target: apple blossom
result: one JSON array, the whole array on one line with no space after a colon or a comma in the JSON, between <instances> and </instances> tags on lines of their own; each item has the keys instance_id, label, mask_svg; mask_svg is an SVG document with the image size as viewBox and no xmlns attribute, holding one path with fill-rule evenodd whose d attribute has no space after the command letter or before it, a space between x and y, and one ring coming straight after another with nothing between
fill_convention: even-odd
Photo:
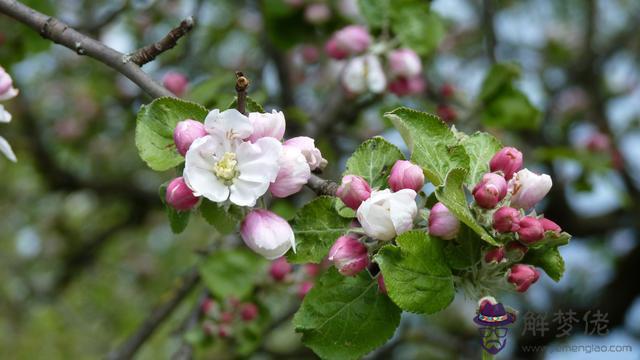
<instances>
[{"instance_id":1,"label":"apple blossom","mask_svg":"<svg viewBox=\"0 0 640 360\"><path fill-rule=\"evenodd\" d=\"M327 4L319 3L312 3L306 7L304 14L305 18L309 23L314 24L321 24L326 22L330 19L331 15L331 11Z\"/></svg>"},{"instance_id":2,"label":"apple blossom","mask_svg":"<svg viewBox=\"0 0 640 360\"><path fill-rule=\"evenodd\" d=\"M349 55L356 55L361 54L367 50L371 43L371 38L365 27L357 25L350 25L334 33L327 43L326 48L329 56L337 59L341 59L345 58Z\"/></svg>"},{"instance_id":3,"label":"apple blossom","mask_svg":"<svg viewBox=\"0 0 640 360\"><path fill-rule=\"evenodd\" d=\"M520 240L528 244L536 242L540 240L544 237L544 229L542 224L539 220L534 217L526 216L521 219L519 223L519 227L518 234Z\"/></svg>"},{"instance_id":4,"label":"apple blossom","mask_svg":"<svg viewBox=\"0 0 640 360\"><path fill-rule=\"evenodd\" d=\"M558 233L562 231L561 227L559 225L552 221L548 219L544 218L540 218L539 221L543 227L544 231L552 231Z\"/></svg>"},{"instance_id":5,"label":"apple blossom","mask_svg":"<svg viewBox=\"0 0 640 360\"><path fill-rule=\"evenodd\" d=\"M240 206L254 206L258 198L266 192L270 184L276 179L279 169L279 159L282 152L282 144L274 138L267 137L259 139L254 143L241 141L252 133L252 127L248 118L234 109L223 111L215 110L211 111L205 120L205 127L210 135L195 140L187 152L185 159L185 167L183 175L187 184L193 191L196 196L203 196L214 202L222 202L229 200L233 203Z\"/></svg>"},{"instance_id":6,"label":"apple blossom","mask_svg":"<svg viewBox=\"0 0 640 360\"><path fill-rule=\"evenodd\" d=\"M284 114L280 111L273 110L272 113L261 113L255 112L249 113L248 117L253 127L253 131L247 140L254 142L260 138L267 137L271 137L281 141L285 132L286 124Z\"/></svg>"},{"instance_id":7,"label":"apple blossom","mask_svg":"<svg viewBox=\"0 0 640 360\"><path fill-rule=\"evenodd\" d=\"M184 156L187 152L192 143L198 138L203 137L207 135L207 131L206 131L203 123L190 119L178 122L174 130L173 136L174 142L179 153Z\"/></svg>"},{"instance_id":8,"label":"apple blossom","mask_svg":"<svg viewBox=\"0 0 640 360\"><path fill-rule=\"evenodd\" d=\"M170 182L167 187L165 198L168 205L180 211L184 211L189 210L195 206L198 202L199 198L195 196L192 191L185 182L183 177L177 177Z\"/></svg>"},{"instance_id":9,"label":"apple blossom","mask_svg":"<svg viewBox=\"0 0 640 360\"><path fill-rule=\"evenodd\" d=\"M420 74L422 70L422 63L420 58L413 50L406 48L395 50L389 53L388 58L389 70L392 76L404 77L409 78Z\"/></svg>"},{"instance_id":10,"label":"apple blossom","mask_svg":"<svg viewBox=\"0 0 640 360\"><path fill-rule=\"evenodd\" d=\"M355 237L349 235L345 235L338 238L331 248L328 254L328 260L332 262L341 274L347 276L351 276L356 274L365 269L369 263L368 252L366 247Z\"/></svg>"},{"instance_id":11,"label":"apple blossom","mask_svg":"<svg viewBox=\"0 0 640 360\"><path fill-rule=\"evenodd\" d=\"M516 291L520 292L524 292L534 283L538 280L540 275L538 270L532 266L523 264L515 264L509 269L507 277L508 281L515 286Z\"/></svg>"},{"instance_id":12,"label":"apple blossom","mask_svg":"<svg viewBox=\"0 0 640 360\"><path fill-rule=\"evenodd\" d=\"M493 214L493 228L500 233L516 232L520 229L519 223L521 215L518 210L510 207L502 207Z\"/></svg>"},{"instance_id":13,"label":"apple blossom","mask_svg":"<svg viewBox=\"0 0 640 360\"><path fill-rule=\"evenodd\" d=\"M521 152L517 149L512 147L504 147L494 155L490 161L490 170L493 172L502 171L506 180L510 180L516 172L522 169L523 161L523 156Z\"/></svg>"},{"instance_id":14,"label":"apple blossom","mask_svg":"<svg viewBox=\"0 0 640 360\"><path fill-rule=\"evenodd\" d=\"M350 59L343 72L342 83L346 90L354 94L361 94L369 91L373 93L381 93L385 90L387 83L385 75L378 57L374 55L366 55Z\"/></svg>"},{"instance_id":15,"label":"apple blossom","mask_svg":"<svg viewBox=\"0 0 640 360\"><path fill-rule=\"evenodd\" d=\"M510 203L512 207L525 209L529 209L543 199L550 190L552 186L552 181L549 175L545 174L539 175L532 172L527 169L522 169L516 173L514 177L509 182L509 191L512 195Z\"/></svg>"},{"instance_id":16,"label":"apple blossom","mask_svg":"<svg viewBox=\"0 0 640 360\"><path fill-rule=\"evenodd\" d=\"M341 60L346 58L349 54L346 50L340 48L336 39L334 38L330 38L325 45L325 51L328 55L330 57L337 60Z\"/></svg>"},{"instance_id":17,"label":"apple blossom","mask_svg":"<svg viewBox=\"0 0 640 360\"><path fill-rule=\"evenodd\" d=\"M0 135L0 153L4 154L10 161L16 162L17 160L15 155L9 143ZM0 104L0 123L8 123L11 121L12 117L10 113L4 109L4 107Z\"/></svg>"},{"instance_id":18,"label":"apple blossom","mask_svg":"<svg viewBox=\"0 0 640 360\"><path fill-rule=\"evenodd\" d=\"M413 228L413 221L417 213L417 206L415 202L416 192L410 189L403 189L396 192L386 189L379 191L373 191L369 199L365 200L360 206L357 211L357 219L361 224L365 233L372 238L380 240L391 240L396 236L401 234Z\"/></svg>"},{"instance_id":19,"label":"apple blossom","mask_svg":"<svg viewBox=\"0 0 640 360\"><path fill-rule=\"evenodd\" d=\"M166 73L163 79L163 84L165 88L166 88L174 94L179 97L183 96L185 93L188 85L188 81L185 75L181 73L173 71Z\"/></svg>"},{"instance_id":20,"label":"apple blossom","mask_svg":"<svg viewBox=\"0 0 640 360\"><path fill-rule=\"evenodd\" d=\"M390 91L398 96L404 96L422 93L426 88L426 84L422 76L415 76L409 78L403 77L399 77L391 81L388 86L389 90Z\"/></svg>"},{"instance_id":21,"label":"apple blossom","mask_svg":"<svg viewBox=\"0 0 640 360\"><path fill-rule=\"evenodd\" d=\"M292 272L292 266L287 261L285 257L280 257L272 262L269 269L269 273L275 281L280 281L284 280L287 275Z\"/></svg>"},{"instance_id":22,"label":"apple blossom","mask_svg":"<svg viewBox=\"0 0 640 360\"><path fill-rule=\"evenodd\" d=\"M283 256L292 246L295 253L295 240L293 230L287 221L281 217L270 211L262 209L255 209L246 215L241 225L240 233L245 244L255 252L270 260Z\"/></svg>"},{"instance_id":23,"label":"apple blossom","mask_svg":"<svg viewBox=\"0 0 640 360\"><path fill-rule=\"evenodd\" d=\"M481 207L488 209L495 207L505 196L507 192L507 183L503 177L495 173L487 173L483 175L482 179L474 188L472 192L474 198L477 204Z\"/></svg>"},{"instance_id":24,"label":"apple blossom","mask_svg":"<svg viewBox=\"0 0 640 360\"><path fill-rule=\"evenodd\" d=\"M311 170L322 169L328 164L327 160L323 158L321 153L319 149L315 145L315 140L309 137L304 136L300 136L289 139L283 143L287 146L292 146L299 149L305 157L308 164Z\"/></svg>"},{"instance_id":25,"label":"apple blossom","mask_svg":"<svg viewBox=\"0 0 640 360\"><path fill-rule=\"evenodd\" d=\"M336 194L343 202L346 205L352 209L357 210L361 203L369 198L371 194L371 190L370 186L364 178L354 175L345 175L342 179L341 185L337 188Z\"/></svg>"},{"instance_id":26,"label":"apple blossom","mask_svg":"<svg viewBox=\"0 0 640 360\"><path fill-rule=\"evenodd\" d=\"M421 167L406 160L398 160L392 167L388 181L390 188L394 191L398 191L402 189L412 189L418 193L424 186L424 174Z\"/></svg>"},{"instance_id":27,"label":"apple blossom","mask_svg":"<svg viewBox=\"0 0 640 360\"><path fill-rule=\"evenodd\" d=\"M428 221L429 225L429 234L434 235L446 240L450 240L456 237L460 228L460 222L448 209L445 205L438 201L432 208L430 212Z\"/></svg>"},{"instance_id":28,"label":"apple blossom","mask_svg":"<svg viewBox=\"0 0 640 360\"><path fill-rule=\"evenodd\" d=\"M505 251L504 247L495 247L486 252L484 258L485 262L490 263L502 263L505 257Z\"/></svg>"},{"instance_id":29,"label":"apple blossom","mask_svg":"<svg viewBox=\"0 0 640 360\"><path fill-rule=\"evenodd\" d=\"M10 75L0 66L0 101L8 100L18 95L19 91L13 87L13 81Z\"/></svg>"},{"instance_id":30,"label":"apple blossom","mask_svg":"<svg viewBox=\"0 0 640 360\"><path fill-rule=\"evenodd\" d=\"M277 198L283 198L294 194L300 191L307 182L311 174L310 168L300 150L292 146L284 145L282 148L282 153L279 160L280 169L274 182L269 187L269 191Z\"/></svg>"}]
</instances>

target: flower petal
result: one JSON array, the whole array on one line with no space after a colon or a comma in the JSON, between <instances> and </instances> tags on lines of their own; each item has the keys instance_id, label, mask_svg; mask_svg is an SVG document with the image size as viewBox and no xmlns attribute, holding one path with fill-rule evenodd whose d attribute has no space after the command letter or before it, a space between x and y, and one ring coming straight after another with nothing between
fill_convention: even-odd
<instances>
[{"instance_id":1,"label":"flower petal","mask_svg":"<svg viewBox=\"0 0 640 360\"><path fill-rule=\"evenodd\" d=\"M230 187L231 194L229 199L233 203L240 206L254 206L256 203L258 198L268 191L269 182L257 182L249 181L238 178L234 182Z\"/></svg>"},{"instance_id":2,"label":"flower petal","mask_svg":"<svg viewBox=\"0 0 640 360\"><path fill-rule=\"evenodd\" d=\"M3 105L0 105L0 123L8 123L11 121L12 117L12 115L7 111L5 109Z\"/></svg>"},{"instance_id":3,"label":"flower petal","mask_svg":"<svg viewBox=\"0 0 640 360\"><path fill-rule=\"evenodd\" d=\"M279 169L279 161L282 151L282 144L273 138L267 137L258 139L255 143L244 142L237 146L236 152L238 164L238 168L240 173L239 179L254 182L265 182L268 184L276 179Z\"/></svg>"},{"instance_id":4,"label":"flower petal","mask_svg":"<svg viewBox=\"0 0 640 360\"><path fill-rule=\"evenodd\" d=\"M389 198L390 213L390 217L397 235L399 235L413 228L413 221L417 213L417 206L415 202L416 192L411 189L403 189L396 192Z\"/></svg>"},{"instance_id":5,"label":"flower petal","mask_svg":"<svg viewBox=\"0 0 640 360\"><path fill-rule=\"evenodd\" d=\"M14 162L18 162L17 161L16 157L9 143L2 137L0 137L0 152L4 154L8 159Z\"/></svg>"},{"instance_id":6,"label":"flower petal","mask_svg":"<svg viewBox=\"0 0 640 360\"><path fill-rule=\"evenodd\" d=\"M212 201L217 202L221 202L226 201L229 196L229 187L220 181L212 171L219 155L220 143L214 138L210 136L206 136L195 140L185 155L185 168L183 174L186 183L193 191L195 196L203 196Z\"/></svg>"},{"instance_id":7,"label":"flower petal","mask_svg":"<svg viewBox=\"0 0 640 360\"><path fill-rule=\"evenodd\" d=\"M244 115L235 109L229 109L221 112L216 108L209 113L205 119L205 129L212 135L221 139L234 140L240 140L248 138L253 133L253 127L247 116Z\"/></svg>"}]
</instances>

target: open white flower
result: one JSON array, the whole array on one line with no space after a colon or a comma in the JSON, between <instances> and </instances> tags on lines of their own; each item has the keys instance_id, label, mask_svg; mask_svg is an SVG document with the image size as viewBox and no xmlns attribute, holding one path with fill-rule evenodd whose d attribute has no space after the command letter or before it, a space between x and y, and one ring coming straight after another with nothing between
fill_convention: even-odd
<instances>
[{"instance_id":1,"label":"open white flower","mask_svg":"<svg viewBox=\"0 0 640 360\"><path fill-rule=\"evenodd\" d=\"M417 206L415 202L416 192L411 189L403 189L396 192L386 189L372 192L370 198L364 201L357 210L357 218L366 234L375 239L387 241L413 228L413 221L417 214Z\"/></svg>"},{"instance_id":2,"label":"open white flower","mask_svg":"<svg viewBox=\"0 0 640 360\"><path fill-rule=\"evenodd\" d=\"M15 155L9 143L4 138L0 136L0 153L4 154L10 161L16 162L17 160ZM4 106L0 105L0 123L9 123L12 117L10 113L5 110Z\"/></svg>"},{"instance_id":3,"label":"open white flower","mask_svg":"<svg viewBox=\"0 0 640 360\"><path fill-rule=\"evenodd\" d=\"M254 143L242 140L249 136L253 130L248 118L235 110L227 110L223 112L214 109L205 120L205 126L210 135L199 138L194 141L185 156L184 179L196 196L202 196L214 202L222 202L229 200L233 203L240 206L254 206L258 198L266 192L271 182L275 180L279 169L278 161L283 147L280 142L273 138L267 137L259 139Z\"/></svg>"},{"instance_id":4,"label":"open white flower","mask_svg":"<svg viewBox=\"0 0 640 360\"><path fill-rule=\"evenodd\" d=\"M351 59L344 70L342 81L344 86L349 92L357 94L365 93L367 90L376 93L380 93L384 91L387 84L385 75L378 57L374 55L366 55Z\"/></svg>"}]
</instances>

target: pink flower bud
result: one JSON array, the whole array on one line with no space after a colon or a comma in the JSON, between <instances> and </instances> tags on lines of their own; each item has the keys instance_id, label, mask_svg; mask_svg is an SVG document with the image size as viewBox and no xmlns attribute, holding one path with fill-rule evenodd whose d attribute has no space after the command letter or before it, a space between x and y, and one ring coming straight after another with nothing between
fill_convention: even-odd
<instances>
[{"instance_id":1,"label":"pink flower bud","mask_svg":"<svg viewBox=\"0 0 640 360\"><path fill-rule=\"evenodd\" d=\"M10 75L0 66L0 100L7 100L12 98L16 96L19 92L17 89L13 88L13 81Z\"/></svg>"},{"instance_id":2,"label":"pink flower bud","mask_svg":"<svg viewBox=\"0 0 640 360\"><path fill-rule=\"evenodd\" d=\"M347 51L340 48L336 39L334 38L330 38L325 45L325 51L329 57L334 58L332 59L340 60L344 59L348 56L348 52Z\"/></svg>"},{"instance_id":3,"label":"pink flower bud","mask_svg":"<svg viewBox=\"0 0 640 360\"><path fill-rule=\"evenodd\" d=\"M233 322L235 317L233 313L229 311L225 311L220 314L220 322L224 324L229 324Z\"/></svg>"},{"instance_id":4,"label":"pink flower bud","mask_svg":"<svg viewBox=\"0 0 640 360\"><path fill-rule=\"evenodd\" d=\"M202 325L202 329L205 335L208 336L213 336L214 333L216 333L217 328L215 324L211 321L209 320L205 320Z\"/></svg>"},{"instance_id":5,"label":"pink flower bud","mask_svg":"<svg viewBox=\"0 0 640 360\"><path fill-rule=\"evenodd\" d=\"M519 237L520 240L528 244L534 243L540 240L544 237L544 230L543 226L539 220L534 217L526 216L521 219L519 223L520 227L518 231Z\"/></svg>"},{"instance_id":6,"label":"pink flower bud","mask_svg":"<svg viewBox=\"0 0 640 360\"><path fill-rule=\"evenodd\" d=\"M165 88L166 88L174 94L179 97L183 96L185 93L188 85L188 81L185 75L181 73L177 72L169 72L165 74L163 80L163 84Z\"/></svg>"},{"instance_id":7,"label":"pink flower bud","mask_svg":"<svg viewBox=\"0 0 640 360\"><path fill-rule=\"evenodd\" d=\"M284 142L284 145L292 146L299 149L304 156L311 170L322 169L327 166L327 160L323 158L321 153L319 149L315 147L315 140L311 138L303 136L292 138Z\"/></svg>"},{"instance_id":8,"label":"pink flower bud","mask_svg":"<svg viewBox=\"0 0 640 360\"><path fill-rule=\"evenodd\" d=\"M544 218L537 219L541 224L545 232L548 231L552 231L558 233L562 231L560 226L554 222L548 219Z\"/></svg>"},{"instance_id":9,"label":"pink flower bud","mask_svg":"<svg viewBox=\"0 0 640 360\"><path fill-rule=\"evenodd\" d=\"M272 137L278 140L282 140L285 132L286 124L285 118L282 112L273 110L272 113L261 113L255 112L249 113L248 117L253 127L253 131L248 140L255 143L258 139L265 137Z\"/></svg>"},{"instance_id":10,"label":"pink flower bud","mask_svg":"<svg viewBox=\"0 0 640 360\"><path fill-rule=\"evenodd\" d=\"M317 277L321 270L321 268L320 264L309 263L304 265L304 269L306 274L310 277Z\"/></svg>"},{"instance_id":11,"label":"pink flower bud","mask_svg":"<svg viewBox=\"0 0 640 360\"><path fill-rule=\"evenodd\" d=\"M485 173L482 179L474 188L472 193L477 204L481 207L488 209L494 208L505 196L507 192L507 183L503 177L494 173Z\"/></svg>"},{"instance_id":12,"label":"pink flower bud","mask_svg":"<svg viewBox=\"0 0 640 360\"><path fill-rule=\"evenodd\" d=\"M534 283L538 280L540 275L538 270L532 266L523 264L514 264L508 272L508 282L512 283L515 287L516 291L520 292L524 292Z\"/></svg>"},{"instance_id":13,"label":"pink flower bud","mask_svg":"<svg viewBox=\"0 0 640 360\"><path fill-rule=\"evenodd\" d=\"M190 210L192 208L196 205L199 199L198 197L194 196L193 191L189 188L185 182L183 177L179 177L174 179L169 183L167 187L165 199L167 204L177 210L182 211Z\"/></svg>"},{"instance_id":14,"label":"pink flower bud","mask_svg":"<svg viewBox=\"0 0 640 360\"><path fill-rule=\"evenodd\" d=\"M258 316L259 312L259 310L256 304L252 303L245 303L240 305L240 314L243 321L248 322L253 320Z\"/></svg>"},{"instance_id":15,"label":"pink flower bud","mask_svg":"<svg viewBox=\"0 0 640 360\"><path fill-rule=\"evenodd\" d=\"M338 238L331 248L328 255L328 260L333 262L333 263L341 274L347 276L351 276L356 274L366 268L369 263L368 253L367 249L357 238L346 235Z\"/></svg>"},{"instance_id":16,"label":"pink flower bud","mask_svg":"<svg viewBox=\"0 0 640 360\"><path fill-rule=\"evenodd\" d=\"M442 97L447 98L452 97L455 93L455 89L453 85L448 83L444 83L446 84L443 84L440 90L440 93Z\"/></svg>"},{"instance_id":17,"label":"pink flower bud","mask_svg":"<svg viewBox=\"0 0 640 360\"><path fill-rule=\"evenodd\" d=\"M586 148L591 151L596 152L600 152L608 150L611 146L611 142L609 136L600 132L596 132L590 136L586 143Z\"/></svg>"},{"instance_id":18,"label":"pink flower bud","mask_svg":"<svg viewBox=\"0 0 640 360\"><path fill-rule=\"evenodd\" d=\"M371 194L371 190L370 186L364 178L354 175L347 175L343 177L341 185L337 188L336 194L347 206L354 210L357 210L361 203L369 198Z\"/></svg>"},{"instance_id":19,"label":"pink flower bud","mask_svg":"<svg viewBox=\"0 0 640 360\"><path fill-rule=\"evenodd\" d=\"M429 225L429 234L434 235L446 240L450 240L456 237L460 227L460 222L448 209L445 205L438 201L432 208L430 212L428 221Z\"/></svg>"},{"instance_id":20,"label":"pink flower bud","mask_svg":"<svg viewBox=\"0 0 640 360\"><path fill-rule=\"evenodd\" d=\"M493 214L493 228L500 233L515 232L519 230L519 223L521 216L520 212L516 209L509 207L502 207Z\"/></svg>"},{"instance_id":21,"label":"pink flower bud","mask_svg":"<svg viewBox=\"0 0 640 360\"><path fill-rule=\"evenodd\" d=\"M367 30L363 26L355 25L350 25L334 33L333 35L326 45L326 49L329 55L330 56L337 59L342 59L349 55L357 55L365 52L371 44L371 38Z\"/></svg>"},{"instance_id":22,"label":"pink flower bud","mask_svg":"<svg viewBox=\"0 0 640 360\"><path fill-rule=\"evenodd\" d=\"M314 285L313 283L309 281L305 281L300 284L298 288L298 297L302 299L303 298L305 297L308 292L312 289Z\"/></svg>"},{"instance_id":23,"label":"pink flower bud","mask_svg":"<svg viewBox=\"0 0 640 360\"><path fill-rule=\"evenodd\" d=\"M330 19L331 15L331 11L327 4L321 3L313 3L306 7L304 15L307 22L314 24L321 24L326 22Z\"/></svg>"},{"instance_id":24,"label":"pink flower bud","mask_svg":"<svg viewBox=\"0 0 640 360\"><path fill-rule=\"evenodd\" d=\"M287 261L285 257L280 257L271 263L269 270L271 277L276 281L280 281L284 280L287 275L292 272L292 267Z\"/></svg>"},{"instance_id":25,"label":"pink flower bud","mask_svg":"<svg viewBox=\"0 0 640 360\"><path fill-rule=\"evenodd\" d=\"M517 172L509 182L509 190L512 194L511 201L511 206L516 208L529 209L543 199L550 190L552 186L552 181L548 174L538 175L526 169L524 169Z\"/></svg>"},{"instance_id":26,"label":"pink flower bud","mask_svg":"<svg viewBox=\"0 0 640 360\"><path fill-rule=\"evenodd\" d=\"M426 84L423 78L420 75L408 78L406 77L399 77L390 82L388 86L390 91L398 96L405 96L422 93L426 88Z\"/></svg>"},{"instance_id":27,"label":"pink flower bud","mask_svg":"<svg viewBox=\"0 0 640 360\"><path fill-rule=\"evenodd\" d=\"M278 162L280 167L275 181L269 186L269 191L277 198L283 198L294 194L300 191L307 182L311 175L310 167L300 150L294 147L286 145L282 147L282 152Z\"/></svg>"},{"instance_id":28,"label":"pink flower bud","mask_svg":"<svg viewBox=\"0 0 640 360\"><path fill-rule=\"evenodd\" d=\"M503 261L505 257L505 251L504 247L495 247L485 253L485 262L490 263L494 262L495 263L499 263Z\"/></svg>"},{"instance_id":29,"label":"pink flower bud","mask_svg":"<svg viewBox=\"0 0 640 360\"><path fill-rule=\"evenodd\" d=\"M516 261L521 260L528 251L528 247L524 245L518 241L510 241L505 247L507 257L511 260Z\"/></svg>"},{"instance_id":30,"label":"pink flower bud","mask_svg":"<svg viewBox=\"0 0 640 360\"><path fill-rule=\"evenodd\" d=\"M201 309L202 313L206 315L210 315L213 311L215 309L216 305L215 301L210 298L206 298L202 303L201 305Z\"/></svg>"},{"instance_id":31,"label":"pink flower bud","mask_svg":"<svg viewBox=\"0 0 640 360\"><path fill-rule=\"evenodd\" d=\"M198 138L206 136L207 132L205 128L203 123L190 119L178 122L174 130L173 137L177 149L179 153L184 157L191 145Z\"/></svg>"},{"instance_id":32,"label":"pink flower bud","mask_svg":"<svg viewBox=\"0 0 640 360\"><path fill-rule=\"evenodd\" d=\"M411 77L421 74L422 69L422 63L420 58L413 50L406 48L392 51L389 55L388 58L389 69L392 76Z\"/></svg>"},{"instance_id":33,"label":"pink flower bud","mask_svg":"<svg viewBox=\"0 0 640 360\"><path fill-rule=\"evenodd\" d=\"M255 252L270 260L283 256L292 246L295 253L295 241L293 232L288 222L281 217L270 211L262 209L254 209L246 216L241 225L240 234L245 244Z\"/></svg>"},{"instance_id":34,"label":"pink flower bud","mask_svg":"<svg viewBox=\"0 0 640 360\"><path fill-rule=\"evenodd\" d=\"M397 160L393 166L388 181L390 187L394 192L403 189L412 189L417 192L421 191L424 185L424 174L422 168L406 160Z\"/></svg>"},{"instance_id":35,"label":"pink flower bud","mask_svg":"<svg viewBox=\"0 0 640 360\"><path fill-rule=\"evenodd\" d=\"M384 279L382 273L379 273L377 277L378 288L381 294L387 294L387 290Z\"/></svg>"},{"instance_id":36,"label":"pink flower bud","mask_svg":"<svg viewBox=\"0 0 640 360\"><path fill-rule=\"evenodd\" d=\"M517 149L512 147L504 147L494 155L490 161L490 168L492 172L502 171L506 180L510 180L516 172L522 169L523 161L523 156L521 152Z\"/></svg>"},{"instance_id":37,"label":"pink flower bud","mask_svg":"<svg viewBox=\"0 0 640 360\"><path fill-rule=\"evenodd\" d=\"M457 115L454 108L448 105L438 105L437 110L437 114L441 119L443 121L446 123L451 123L456 120L457 116Z\"/></svg>"}]
</instances>

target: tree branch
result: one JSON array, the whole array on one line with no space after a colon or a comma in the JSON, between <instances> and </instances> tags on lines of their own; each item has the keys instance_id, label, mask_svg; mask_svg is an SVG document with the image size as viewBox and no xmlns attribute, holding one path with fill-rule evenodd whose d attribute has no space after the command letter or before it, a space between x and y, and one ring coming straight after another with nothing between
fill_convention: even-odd
<instances>
[{"instance_id":1,"label":"tree branch","mask_svg":"<svg viewBox=\"0 0 640 360\"><path fill-rule=\"evenodd\" d=\"M173 96L170 92L157 83L141 70L139 66L125 58L125 55L75 30L63 22L53 17L45 15L15 0L0 0L0 12L26 25L39 32L43 37L74 51L79 55L86 55L101 62L124 75L136 84L152 97Z\"/></svg>"},{"instance_id":2,"label":"tree branch","mask_svg":"<svg viewBox=\"0 0 640 360\"><path fill-rule=\"evenodd\" d=\"M326 180L312 173L307 183L307 186L318 195L326 195L335 196L339 185L335 182L330 180Z\"/></svg>"},{"instance_id":3,"label":"tree branch","mask_svg":"<svg viewBox=\"0 0 640 360\"><path fill-rule=\"evenodd\" d=\"M237 110L241 113L247 115L246 106L247 90L250 83L247 77L245 77L243 73L237 70L236 75L236 82L235 89L237 93L236 106Z\"/></svg>"},{"instance_id":4,"label":"tree branch","mask_svg":"<svg viewBox=\"0 0 640 360\"><path fill-rule=\"evenodd\" d=\"M171 49L177 45L178 40L191 31L195 24L194 18L190 16L181 22L178 26L174 28L164 37L160 40L152 44L143 47L128 55L127 58L134 63L141 66L154 60L159 55L166 51Z\"/></svg>"}]
</instances>

